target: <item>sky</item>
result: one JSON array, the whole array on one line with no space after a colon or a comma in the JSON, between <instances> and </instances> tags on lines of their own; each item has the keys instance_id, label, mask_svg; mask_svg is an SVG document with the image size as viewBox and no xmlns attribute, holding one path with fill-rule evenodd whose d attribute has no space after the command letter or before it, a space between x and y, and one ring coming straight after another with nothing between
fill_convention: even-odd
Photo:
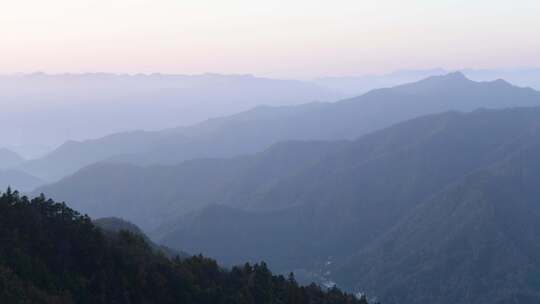
<instances>
[{"instance_id":1,"label":"sky","mask_svg":"<svg viewBox=\"0 0 540 304\"><path fill-rule=\"evenodd\" d=\"M534 0L293 0L286 1L202 0L0 0L0 74L41 72L56 73L111 72L120 73L164 73L197 74L206 72L244 74L292 78L383 73L395 70L441 67L449 69L474 68L540 67L540 1Z\"/></svg>"}]
</instances>

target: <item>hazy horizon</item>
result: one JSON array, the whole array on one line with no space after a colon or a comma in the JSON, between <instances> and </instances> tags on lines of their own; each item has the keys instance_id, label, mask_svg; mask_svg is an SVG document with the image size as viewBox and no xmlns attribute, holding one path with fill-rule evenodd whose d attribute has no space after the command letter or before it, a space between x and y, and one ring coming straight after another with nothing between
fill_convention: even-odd
<instances>
[{"instance_id":1,"label":"hazy horizon","mask_svg":"<svg viewBox=\"0 0 540 304\"><path fill-rule=\"evenodd\" d=\"M199 74L209 72L225 74L254 74L267 77L296 78L387 73L394 70L442 67L452 70L540 66L540 41L534 38L540 25L540 1L522 0L515 4L504 1L429 1L421 0L404 2L394 0L372 1L341 1L337 3L322 1L277 1L253 2L240 0L223 2L202 1L94 0L71 1L65 0L48 1L24 0L4 4L0 13L0 30L3 40L0 74L42 72L51 73L85 73L89 72Z\"/></svg>"},{"instance_id":2,"label":"hazy horizon","mask_svg":"<svg viewBox=\"0 0 540 304\"><path fill-rule=\"evenodd\" d=\"M53 72L45 70L25 71L8 72L4 73L0 72L0 77L50 76L58 77L75 76L93 76L108 75L132 77L171 76L191 77L210 76L223 76L246 77L261 78L279 80L293 80L309 82L329 78L344 78L367 77L383 77L411 73L425 73L425 75L430 75L445 74L455 72L461 72L465 74L475 74L490 73L496 77L496 74L537 72L540 71L540 64L529 66L518 66L477 68L466 66L459 68L452 68L441 66L436 66L421 68L414 68L392 69L376 72L365 72L361 70L354 72L342 74L317 74L294 77L283 77L276 75L265 75L247 71L243 73L224 73L217 71L205 71L194 73L170 72L157 71L139 72L105 71L93 71L89 72L85 71L59 71ZM504 80L504 75L499 77Z\"/></svg>"}]
</instances>

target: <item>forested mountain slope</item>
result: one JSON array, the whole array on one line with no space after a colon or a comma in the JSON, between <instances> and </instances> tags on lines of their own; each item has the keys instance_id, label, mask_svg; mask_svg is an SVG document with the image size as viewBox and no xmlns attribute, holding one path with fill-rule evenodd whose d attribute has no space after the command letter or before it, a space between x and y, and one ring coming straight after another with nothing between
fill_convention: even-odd
<instances>
[{"instance_id":1,"label":"forested mountain slope","mask_svg":"<svg viewBox=\"0 0 540 304\"><path fill-rule=\"evenodd\" d=\"M142 237L123 230L118 233L104 233L92 223L88 217L82 216L66 206L41 197L30 200L9 190L0 196L0 238L2 242L0 248L0 302L5 303L205 303L317 303L342 304L367 303L336 289L325 292L315 285L300 287L293 278L286 279L282 276L273 276L264 263L252 265L247 264L228 270L221 269L215 261L199 256L186 259L169 259L153 251Z\"/></svg>"},{"instance_id":2,"label":"forested mountain slope","mask_svg":"<svg viewBox=\"0 0 540 304\"><path fill-rule=\"evenodd\" d=\"M132 223L117 217L107 217L105 218L100 218L92 221L94 225L102 229L103 231L111 233L119 233L122 231L126 231L138 236L142 237L145 242L154 250L164 254L170 258L178 257L183 258L187 258L191 256L187 253L179 250L175 250L165 246L157 244L150 239L140 228Z\"/></svg>"},{"instance_id":3,"label":"forested mountain slope","mask_svg":"<svg viewBox=\"0 0 540 304\"><path fill-rule=\"evenodd\" d=\"M258 154L230 159L204 159L188 161L179 165L171 166L157 166L141 167L128 164L102 163L87 167L57 183L39 188L36 192L54 193L60 199L68 201L76 208L95 217L118 216L134 222L147 231L154 229L166 220L216 202L248 207L276 183L288 176L293 175L316 163L328 154L339 150L347 145L347 141L331 142L314 142L286 142L278 144Z\"/></svg>"},{"instance_id":4,"label":"forested mountain slope","mask_svg":"<svg viewBox=\"0 0 540 304\"><path fill-rule=\"evenodd\" d=\"M340 282L381 296L384 301L390 303L415 303L419 302L434 303L538 303L540 299L540 282L537 277L540 272L540 187L540 133L534 132L529 139L529 144L521 145L519 149L494 165L473 172L422 203L394 226L383 236L356 254L335 266L335 278Z\"/></svg>"}]
</instances>

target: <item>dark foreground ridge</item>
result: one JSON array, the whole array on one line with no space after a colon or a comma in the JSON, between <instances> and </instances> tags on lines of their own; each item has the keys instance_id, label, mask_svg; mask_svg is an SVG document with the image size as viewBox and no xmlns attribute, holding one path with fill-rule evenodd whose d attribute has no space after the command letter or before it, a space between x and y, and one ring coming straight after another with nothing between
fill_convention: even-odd
<instances>
[{"instance_id":1,"label":"dark foreground ridge","mask_svg":"<svg viewBox=\"0 0 540 304\"><path fill-rule=\"evenodd\" d=\"M147 244L142 236L123 230L117 233L105 232L93 224L89 217L83 216L61 203L57 203L42 196L30 200L8 189L0 198L0 303L198 303L319 303L323 304L344 303L368 303L363 299L357 299L336 289L325 291L315 285L304 287L297 284L292 275L288 278L272 275L264 263L233 268L229 271L219 267L215 261L201 256L196 256L186 259L176 258L170 259Z\"/></svg>"}]
</instances>

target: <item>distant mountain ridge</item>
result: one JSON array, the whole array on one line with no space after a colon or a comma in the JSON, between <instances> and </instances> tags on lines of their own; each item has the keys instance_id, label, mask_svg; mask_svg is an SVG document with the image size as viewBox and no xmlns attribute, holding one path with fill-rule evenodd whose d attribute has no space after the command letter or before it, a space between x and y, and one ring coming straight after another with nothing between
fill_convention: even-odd
<instances>
[{"instance_id":1,"label":"distant mountain ridge","mask_svg":"<svg viewBox=\"0 0 540 304\"><path fill-rule=\"evenodd\" d=\"M403 84L418 81L428 77L444 75L452 72L442 68L433 68L435 69L413 70L401 70L390 73L378 75L345 76L337 77L325 77L314 79L313 82L320 85L337 90L349 96L355 96L369 91L376 88L392 87ZM518 86L525 87L530 87L540 91L540 68L521 68L499 69L475 69L468 68L458 70L470 79L476 81L492 81L498 79L504 79Z\"/></svg>"},{"instance_id":2,"label":"distant mountain ridge","mask_svg":"<svg viewBox=\"0 0 540 304\"><path fill-rule=\"evenodd\" d=\"M102 137L110 134L133 130L156 130L179 126L191 125L212 117L229 115L249 109L259 105L291 105L317 101L333 101L341 99L345 96L334 90L304 81L267 78L248 75L205 74L197 75L139 74L134 75L101 73L73 74L55 74L36 73L32 74L0 75L0 135L5 146L24 146L31 150L30 145L58 146L68 140L82 140ZM42 120L43 116L48 118L46 125Z\"/></svg>"},{"instance_id":3,"label":"distant mountain ridge","mask_svg":"<svg viewBox=\"0 0 540 304\"><path fill-rule=\"evenodd\" d=\"M17 170L13 168L23 163L25 159L17 153L5 148L0 148L0 189L4 189L10 187L24 191L32 190L39 186L43 185L44 181L36 177L21 170Z\"/></svg>"},{"instance_id":4,"label":"distant mountain ridge","mask_svg":"<svg viewBox=\"0 0 540 304\"><path fill-rule=\"evenodd\" d=\"M104 138L90 141L69 143L69 148L65 145L42 158L23 164L20 169L47 180L56 180L73 173L86 165L105 160L143 165L158 164L175 164L186 160L200 158L228 157L259 152L280 141L289 140L342 140L351 139L419 116L453 110L464 111L471 111L478 108L498 108L536 106L540 106L540 93L531 89L515 87L503 81L483 82L472 82L459 73L453 73L443 76L430 77L415 83L384 89L374 90L359 97L340 101L335 103L313 103L288 107L261 107L234 115L211 120L194 126L170 129L158 132L135 132L115 134Z\"/></svg>"},{"instance_id":5,"label":"distant mountain ridge","mask_svg":"<svg viewBox=\"0 0 540 304\"><path fill-rule=\"evenodd\" d=\"M18 154L8 149L4 148L0 148L0 169L4 169L16 166L24 162L24 158L22 157Z\"/></svg>"}]
</instances>

